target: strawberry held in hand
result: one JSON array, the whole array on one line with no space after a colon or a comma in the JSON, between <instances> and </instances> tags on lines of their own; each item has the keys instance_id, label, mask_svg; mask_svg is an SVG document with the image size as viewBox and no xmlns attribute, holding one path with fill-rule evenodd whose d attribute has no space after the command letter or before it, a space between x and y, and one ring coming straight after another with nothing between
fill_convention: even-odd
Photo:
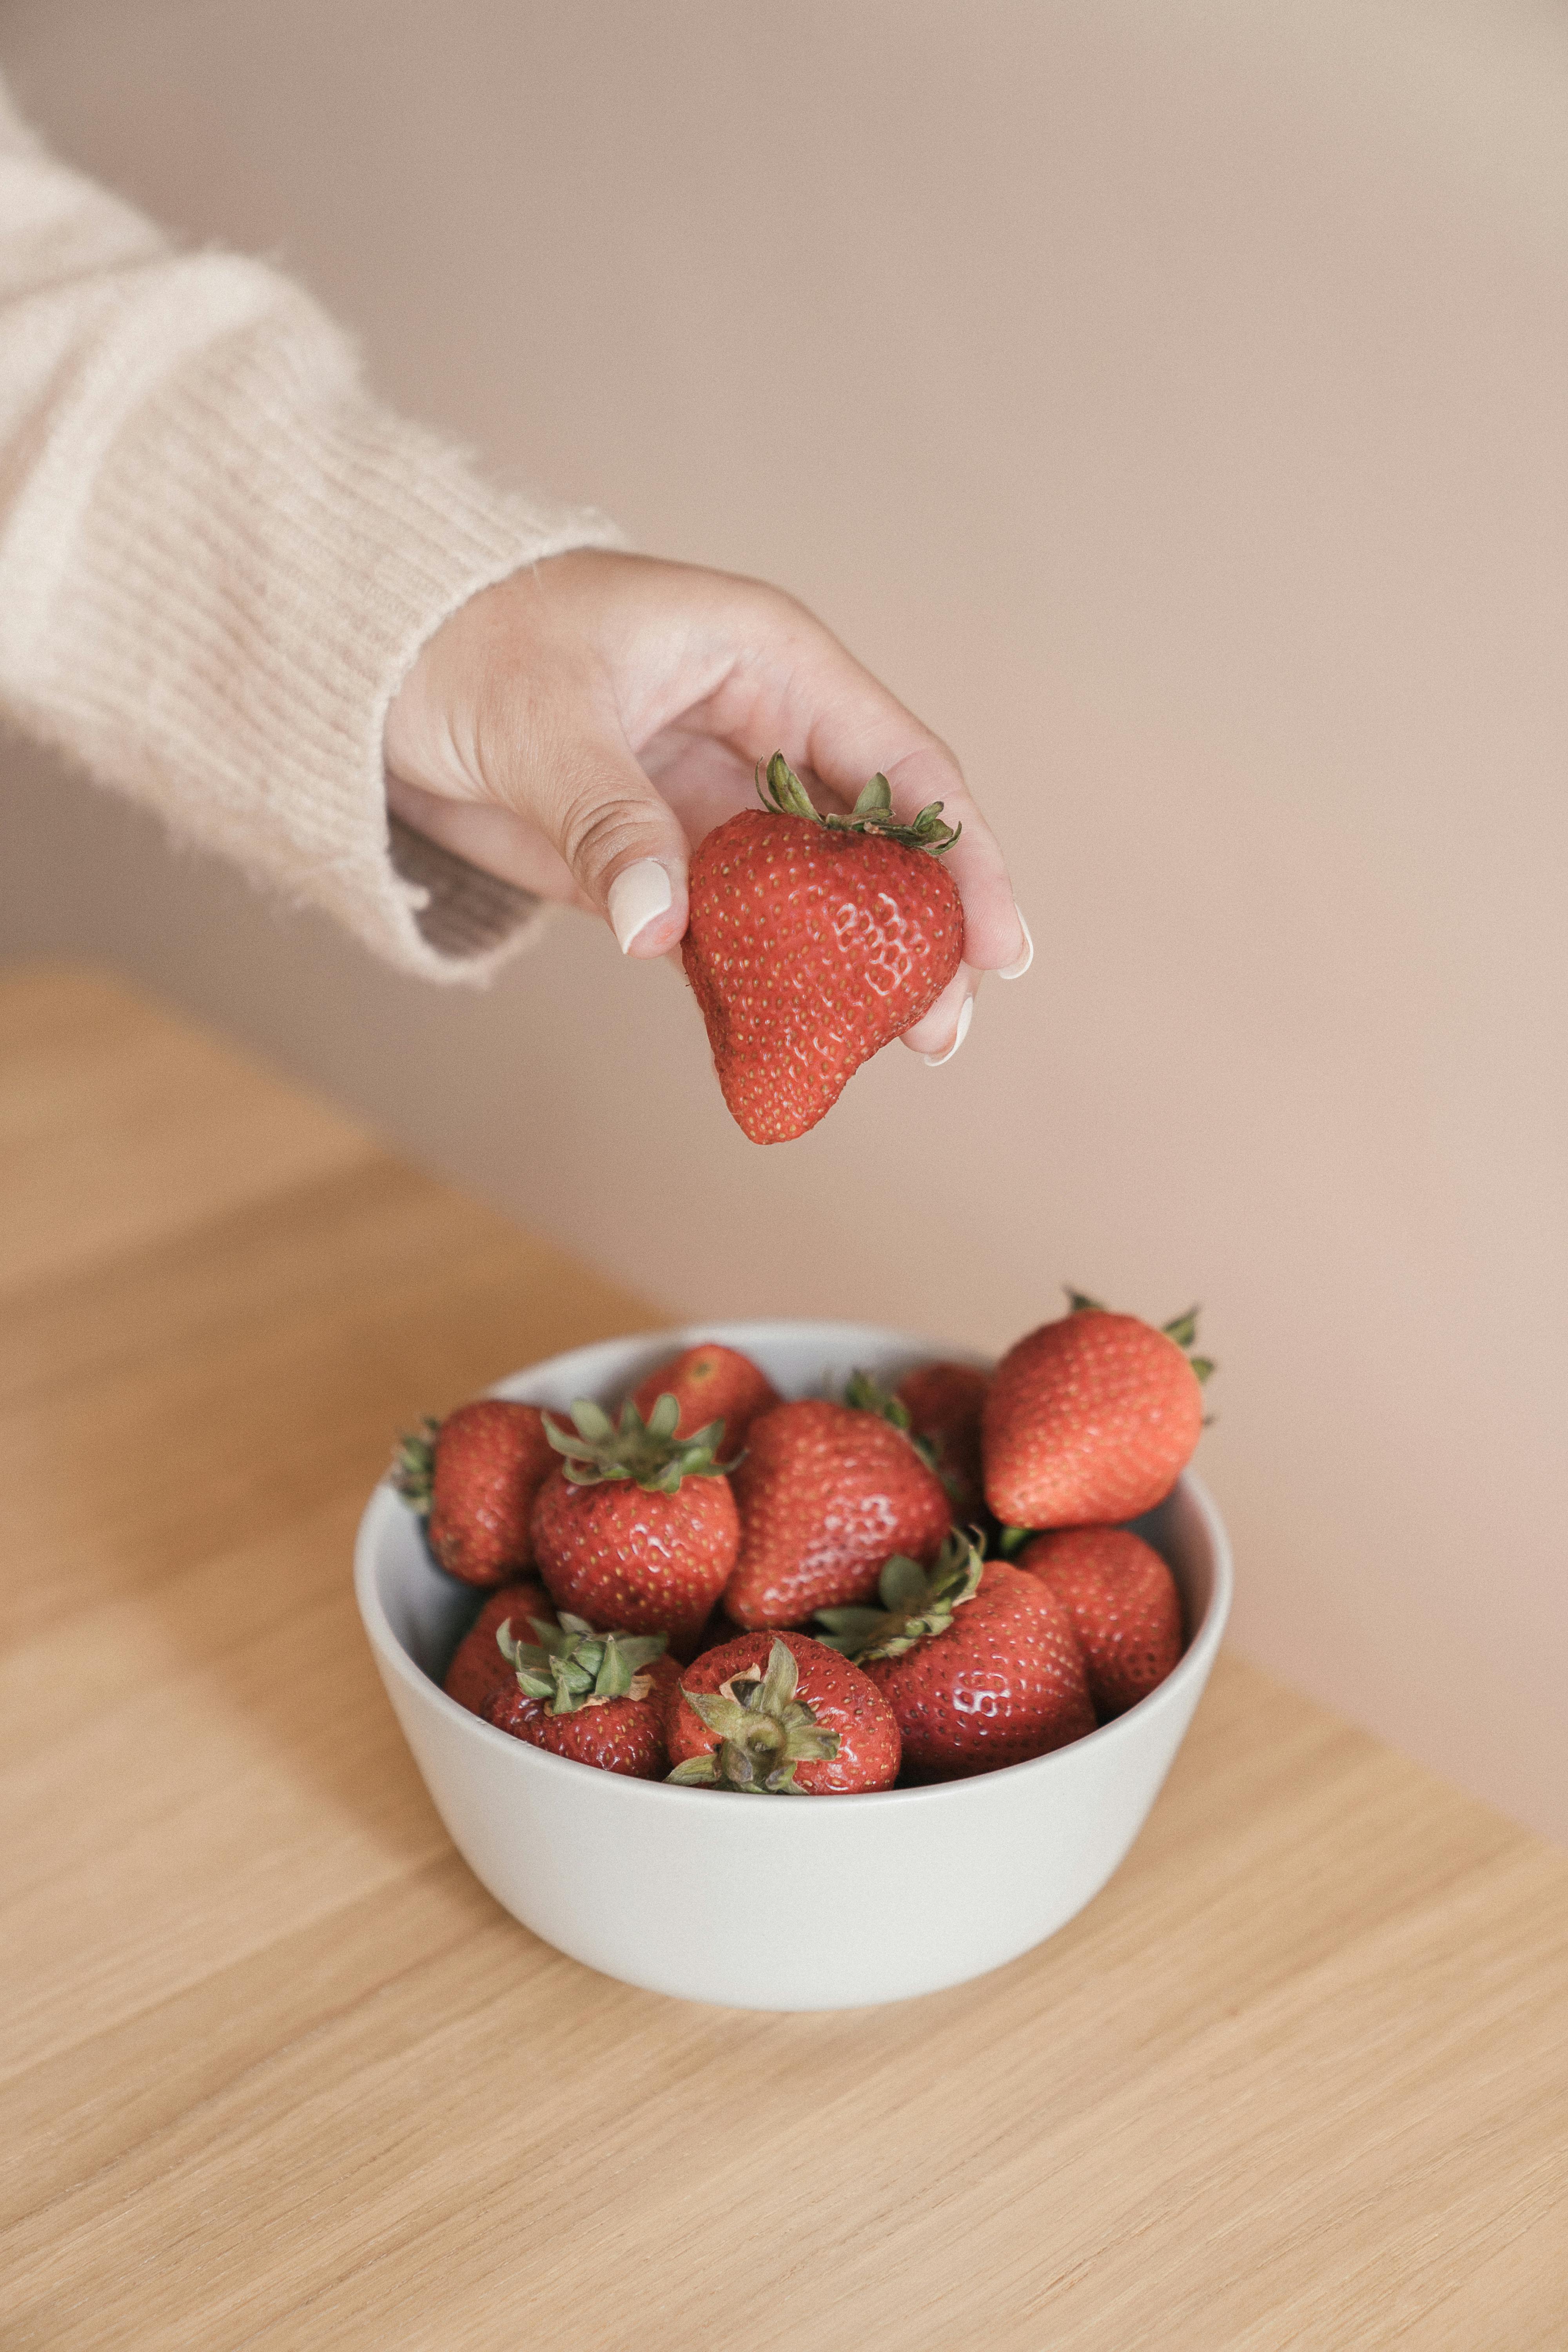
<instances>
[{"instance_id":1,"label":"strawberry held in hand","mask_svg":"<svg viewBox=\"0 0 1568 2352\"><path fill-rule=\"evenodd\" d=\"M1091 1694L1100 1715L1106 1719L1124 1712L1159 1685L1179 1662L1183 1643L1181 1602L1170 1569L1155 1550L1130 1529L1084 1526L1040 1535L1018 1552L1016 1566L1039 1577L1063 1603L1072 1620L1086 1663Z\"/></svg>"},{"instance_id":2,"label":"strawberry held in hand","mask_svg":"<svg viewBox=\"0 0 1568 2352\"><path fill-rule=\"evenodd\" d=\"M710 1423L722 1423L727 1452L738 1455L752 1419L782 1400L762 1370L742 1352L711 1341L688 1349L647 1377L633 1393L633 1402L646 1421L662 1394L674 1394L680 1411L674 1433L688 1437Z\"/></svg>"},{"instance_id":3,"label":"strawberry held in hand","mask_svg":"<svg viewBox=\"0 0 1568 2352\"><path fill-rule=\"evenodd\" d=\"M717 1423L684 1440L674 1435L679 1408L674 1397L664 1397L646 1422L629 1402L615 1424L600 1406L585 1399L572 1406L573 1430L547 1420L549 1441L564 1459L539 1488L531 1531L539 1570L558 1609L635 1633L668 1631L676 1648L687 1648L700 1633L734 1567L741 1528L734 1496L714 1452L723 1433Z\"/></svg>"},{"instance_id":4,"label":"strawberry held in hand","mask_svg":"<svg viewBox=\"0 0 1568 2352\"><path fill-rule=\"evenodd\" d=\"M1110 1523L1137 1517L1163 1499L1194 1451L1204 1423L1202 1383L1215 1367L1185 1352L1196 1337L1196 1309L1161 1330L1133 1317L1110 1312L1071 1291L1069 1314L1026 1335L1004 1356L992 1379L982 1416L985 1494L990 1508L1005 1526L1032 1528Z\"/></svg>"},{"instance_id":5,"label":"strawberry held in hand","mask_svg":"<svg viewBox=\"0 0 1568 2352\"><path fill-rule=\"evenodd\" d=\"M746 1456L732 1477L742 1531L739 1553L722 1598L729 1617L749 1627L802 1624L819 1607L864 1600L873 1593L882 1564L896 1551L926 1562L934 1558L951 1525L951 1506L942 1483L901 1429L875 1411L809 1398L784 1403L752 1423Z\"/></svg>"},{"instance_id":6,"label":"strawberry held in hand","mask_svg":"<svg viewBox=\"0 0 1568 2352\"><path fill-rule=\"evenodd\" d=\"M857 1067L921 1019L953 978L963 956L964 919L957 887L939 861L959 835L942 821L940 802L921 810L907 826L894 819L887 778L871 778L850 814L819 814L780 751L768 763L763 809L739 813L709 834L693 855L689 873L689 919L681 948L685 970L704 1017L724 1098L742 1131L755 1143L779 1142L805 1134L825 1116Z\"/></svg>"},{"instance_id":7,"label":"strawberry held in hand","mask_svg":"<svg viewBox=\"0 0 1568 2352\"><path fill-rule=\"evenodd\" d=\"M629 1777L662 1779L667 1768L666 1722L679 1668L667 1654L664 1634L597 1633L577 1616L563 1612L560 1623L534 1619L531 1643L510 1622L500 1628L496 1639L507 1681L491 1697L485 1714L496 1727L549 1752Z\"/></svg>"},{"instance_id":8,"label":"strawberry held in hand","mask_svg":"<svg viewBox=\"0 0 1568 2352\"><path fill-rule=\"evenodd\" d=\"M703 1655L682 1677L668 1719L669 1780L682 1785L716 1787L739 1792L821 1795L865 1792L892 1786L900 1766L899 1728L885 1700L858 1669L830 1649L801 1634L752 1633Z\"/></svg>"},{"instance_id":9,"label":"strawberry held in hand","mask_svg":"<svg viewBox=\"0 0 1568 2352\"><path fill-rule=\"evenodd\" d=\"M885 1566L879 1588L882 1607L819 1611L824 1640L853 1658L887 1699L900 1725L905 1766L924 1780L967 1777L1030 1759L1083 1737L1097 1727L1083 1659L1068 1614L1036 1577L1001 1561L984 1563L971 1538L955 1529L930 1572L908 1559L894 1559Z\"/></svg>"},{"instance_id":10,"label":"strawberry held in hand","mask_svg":"<svg viewBox=\"0 0 1568 2352\"><path fill-rule=\"evenodd\" d=\"M429 1419L402 1441L392 1471L395 1486L426 1521L426 1540L438 1565L460 1580L480 1587L497 1586L531 1564L530 1524L533 1497L556 1462L538 1407L499 1399L481 1399L460 1406L440 1422Z\"/></svg>"}]
</instances>

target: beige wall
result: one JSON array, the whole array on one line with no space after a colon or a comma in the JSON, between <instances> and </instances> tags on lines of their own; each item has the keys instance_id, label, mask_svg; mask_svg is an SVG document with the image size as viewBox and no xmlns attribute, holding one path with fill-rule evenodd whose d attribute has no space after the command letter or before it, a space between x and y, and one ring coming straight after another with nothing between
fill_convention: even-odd
<instances>
[{"instance_id":1,"label":"beige wall","mask_svg":"<svg viewBox=\"0 0 1568 2352\"><path fill-rule=\"evenodd\" d=\"M0 782L2 943L100 952L359 1104L398 1140L688 1313L846 1310L993 1343L1054 1309L1063 1277L1156 1315L1202 1297L1223 1374L1205 1463L1239 1538L1238 1639L1271 1665L1539 1825L1568 1836L1564 1713L1563 849L1568 27L1532 5L1016 5L462 0L10 0L0 50L24 100L66 149L187 232L279 253L362 331L380 383L513 468L616 511L642 544L777 575L815 603L960 749L1007 839L1040 955L1026 984L988 988L963 1055L940 1073L889 1053L805 1142L759 1152L728 1124L677 976L623 967L607 938L574 920L487 998L454 998L391 979L312 920L277 916L206 864L167 856L153 829L18 753Z\"/></svg>"}]
</instances>

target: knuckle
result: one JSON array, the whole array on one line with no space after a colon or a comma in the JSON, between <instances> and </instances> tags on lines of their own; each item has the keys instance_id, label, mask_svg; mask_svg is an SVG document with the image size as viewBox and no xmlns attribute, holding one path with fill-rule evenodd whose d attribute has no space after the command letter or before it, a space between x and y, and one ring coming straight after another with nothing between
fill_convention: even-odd
<instances>
[{"instance_id":1,"label":"knuckle","mask_svg":"<svg viewBox=\"0 0 1568 2352\"><path fill-rule=\"evenodd\" d=\"M953 751L942 739L915 722L923 740L911 746L886 769L890 783L897 787L908 772L918 793L924 790L929 783L933 789L944 788L950 793L967 791L961 764Z\"/></svg>"},{"instance_id":2,"label":"knuckle","mask_svg":"<svg viewBox=\"0 0 1568 2352\"><path fill-rule=\"evenodd\" d=\"M605 873L630 852L646 853L648 830L647 805L637 795L589 776L576 778L568 785L561 812L559 839L563 853L575 873Z\"/></svg>"}]
</instances>

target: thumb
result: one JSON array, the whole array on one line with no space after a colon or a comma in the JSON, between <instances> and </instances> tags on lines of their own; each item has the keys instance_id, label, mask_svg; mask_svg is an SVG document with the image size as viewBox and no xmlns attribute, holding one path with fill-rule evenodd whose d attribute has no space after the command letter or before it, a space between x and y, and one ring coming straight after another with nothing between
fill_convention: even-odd
<instances>
[{"instance_id":1,"label":"thumb","mask_svg":"<svg viewBox=\"0 0 1568 2352\"><path fill-rule=\"evenodd\" d=\"M536 817L563 858L583 895L608 921L624 953L646 959L663 954L679 942L686 929L688 844L681 824L623 741L579 738L552 767L548 784L535 798Z\"/></svg>"}]
</instances>

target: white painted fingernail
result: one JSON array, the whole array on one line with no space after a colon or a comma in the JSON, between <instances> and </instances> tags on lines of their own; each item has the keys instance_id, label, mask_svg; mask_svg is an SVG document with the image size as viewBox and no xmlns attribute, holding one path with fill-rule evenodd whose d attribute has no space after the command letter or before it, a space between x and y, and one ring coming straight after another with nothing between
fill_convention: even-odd
<instances>
[{"instance_id":1,"label":"white painted fingernail","mask_svg":"<svg viewBox=\"0 0 1568 2352\"><path fill-rule=\"evenodd\" d=\"M624 955L646 926L670 908L673 895L670 878L665 866L656 859L644 859L623 870L611 884L607 896L608 918Z\"/></svg>"},{"instance_id":2,"label":"white painted fingernail","mask_svg":"<svg viewBox=\"0 0 1568 2352\"><path fill-rule=\"evenodd\" d=\"M941 1054L923 1056L927 1066L938 1067L952 1060L961 1047L968 1033L972 1019L974 999L971 994L965 997L959 1016L955 1034L951 1045Z\"/></svg>"},{"instance_id":3,"label":"white painted fingernail","mask_svg":"<svg viewBox=\"0 0 1568 2352\"><path fill-rule=\"evenodd\" d=\"M1032 964L1034 954L1034 944L1026 921L1015 902L1015 909L1024 939L1024 949L1021 956L1009 965L999 969L996 977L1005 980L1015 980L1025 975Z\"/></svg>"}]
</instances>

